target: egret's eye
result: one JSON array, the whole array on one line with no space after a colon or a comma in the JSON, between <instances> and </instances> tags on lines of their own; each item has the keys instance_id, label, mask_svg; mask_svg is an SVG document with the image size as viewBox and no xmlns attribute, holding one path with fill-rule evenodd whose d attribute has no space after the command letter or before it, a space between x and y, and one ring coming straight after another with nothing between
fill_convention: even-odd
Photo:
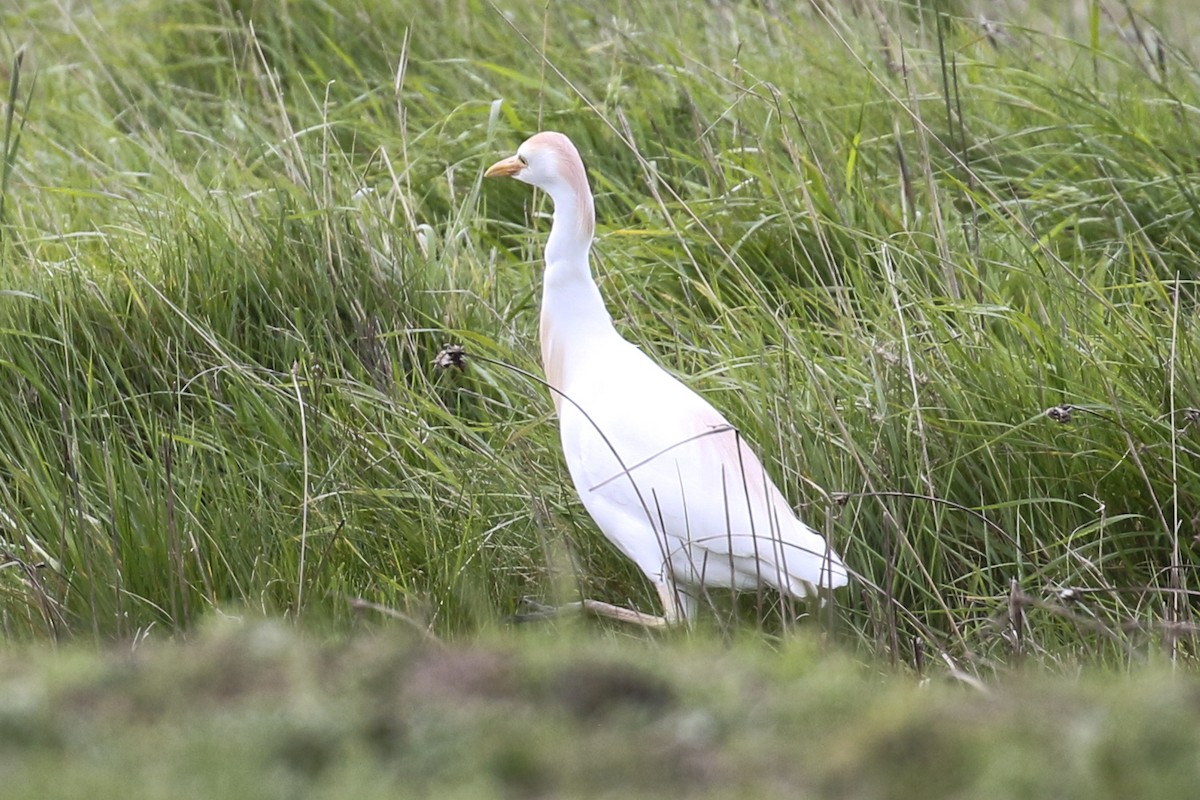
<instances>
[{"instance_id":1,"label":"egret's eye","mask_svg":"<svg viewBox=\"0 0 1200 800\"><path fill-rule=\"evenodd\" d=\"M517 158L520 163L525 166L528 166L528 162L526 158L522 155L518 154Z\"/></svg>"}]
</instances>

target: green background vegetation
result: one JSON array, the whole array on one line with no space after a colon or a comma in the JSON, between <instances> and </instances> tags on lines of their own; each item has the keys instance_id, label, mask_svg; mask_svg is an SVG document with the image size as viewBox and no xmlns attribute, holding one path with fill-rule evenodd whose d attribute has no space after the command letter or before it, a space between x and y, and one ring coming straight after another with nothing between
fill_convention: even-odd
<instances>
[{"instance_id":1,"label":"green background vegetation","mask_svg":"<svg viewBox=\"0 0 1200 800\"><path fill-rule=\"evenodd\" d=\"M594 651L621 661L680 663L658 677L690 704L698 670L724 642L747 657L717 689L718 720L767 662L763 642L831 698L789 699L780 709L886 730L876 699L921 734L978 717L974 690L940 690L929 700L870 672L885 666L970 687L1022 664L1070 676L1085 665L1125 675L1111 715L1196 702L1152 665L1194 660L1200 494L1200 338L1196 310L1200 14L1185 3L648 2L517 3L350 0L32 0L0 10L0 85L6 86L0 220L0 624L13 649L0 678L33 681L22 665L55 664L30 712L0 708L0 743L30 715L75 713L59 693L122 671L79 646L53 657L45 641L139 642L183 638L208 617L244 613L296 619L339 640L392 614L424 636L486 641L528 682L554 681L534 668L567 652L537 636L500 633L526 596L551 603L584 595L649 609L654 592L598 535L570 489L537 359L536 320L547 203L519 186L481 182L482 169L540 128L566 131L584 154L598 199L597 274L620 330L721 407L755 446L803 517L833 540L858 579L796 626L835 653L790 660L792 613L772 597L721 598L696 631L649 642L596 624ZM1049 684L1006 688L994 730L1023 764L1057 728L1030 735ZM1151 714L1101 730L1092 741L1141 758L1137 724L1177 733L1195 755L1196 728ZM847 759L942 759L951 734L916 754L865 738ZM326 651L289 638L275 670L314 670ZM1064 690L1064 726L1104 693L1099 684ZM164 644L143 658L157 681L191 657ZM45 720L30 725L33 753L73 752ZM432 362L446 342L466 345L467 370L438 372ZM810 724L791 718L771 737L779 759ZM161 719L129 733L133 745L161 740ZM995 746L966 736L964 764ZM536 791L584 791L569 775ZM946 796L996 778L970 772ZM800 763L836 773L838 765L811 753ZM243 735L275 735L249 716ZM530 735L560 740L563 722ZM200 636L195 658L220 649ZM469 763L495 778L485 753Z\"/></svg>"}]
</instances>

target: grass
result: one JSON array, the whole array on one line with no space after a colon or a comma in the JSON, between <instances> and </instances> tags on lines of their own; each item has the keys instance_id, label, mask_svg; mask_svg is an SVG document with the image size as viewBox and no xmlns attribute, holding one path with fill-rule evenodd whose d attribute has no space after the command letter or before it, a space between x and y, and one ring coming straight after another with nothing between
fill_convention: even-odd
<instances>
[{"instance_id":1,"label":"grass","mask_svg":"<svg viewBox=\"0 0 1200 800\"><path fill-rule=\"evenodd\" d=\"M1200 16L1178 4L1146 4L1136 16L1114 1L994 12L1001 27L981 26L970 5L838 4L646 3L523 4L502 12L488 2L110 0L78 8L61 0L34 0L0 15L8 57L0 221L0 621L9 640L167 637L222 609L245 608L341 629L355 624L354 599L396 610L437 637L487 633L530 596L554 600L579 594L649 607L654 593L598 536L568 485L547 395L537 381L536 317L545 204L506 184L482 186L481 169L541 127L568 131L585 155L598 197L597 275L621 330L728 412L807 519L831 538L860 578L815 622L861 659L983 676L1029 659L1066 673L1087 662L1116 667L1195 658L1198 392L1196 118ZM771 598L744 598L707 625L735 639L738 625L780 632ZM461 374L431 367L447 341L476 355Z\"/></svg>"},{"instance_id":2,"label":"grass","mask_svg":"<svg viewBox=\"0 0 1200 800\"><path fill-rule=\"evenodd\" d=\"M187 645L155 643L103 654L75 646L58 653L19 646L0 655L0 756L8 798L95 797L98 791L134 799L176 797L183 786L190 797L576 797L942 797L1185 798L1194 795L1200 729L1195 725L1196 685L1161 670L1145 670L1117 679L1094 674L1071 685L1031 672L983 694L957 684L883 681L859 664L820 652L801 637L778 649L745 638L734 651L710 639L674 642L670 648L578 630L537 630L434 647L393 632L305 639L278 622L209 623Z\"/></svg>"}]
</instances>

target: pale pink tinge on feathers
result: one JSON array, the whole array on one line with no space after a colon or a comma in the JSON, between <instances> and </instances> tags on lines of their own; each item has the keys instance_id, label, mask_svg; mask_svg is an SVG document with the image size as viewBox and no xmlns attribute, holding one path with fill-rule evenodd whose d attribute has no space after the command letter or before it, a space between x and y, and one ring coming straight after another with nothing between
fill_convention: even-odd
<instances>
[{"instance_id":1,"label":"pale pink tinge on feathers","mask_svg":"<svg viewBox=\"0 0 1200 800\"><path fill-rule=\"evenodd\" d=\"M567 184L573 189L580 207L577 217L580 235L590 240L594 236L595 220L592 209L593 200L585 168L577 149L570 139L563 134L555 131L544 131L531 136L526 142L526 146L539 149L544 149L556 153L559 170Z\"/></svg>"}]
</instances>

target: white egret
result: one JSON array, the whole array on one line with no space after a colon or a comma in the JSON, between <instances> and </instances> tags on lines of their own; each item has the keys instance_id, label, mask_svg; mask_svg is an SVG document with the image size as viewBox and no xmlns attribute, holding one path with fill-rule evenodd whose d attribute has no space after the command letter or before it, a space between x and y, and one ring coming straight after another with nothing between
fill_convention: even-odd
<instances>
[{"instance_id":1,"label":"white egret","mask_svg":"<svg viewBox=\"0 0 1200 800\"><path fill-rule=\"evenodd\" d=\"M720 412L617 333L590 271L589 258L595 223L593 200L583 162L568 136L547 130L524 141L515 154L489 167L486 177L507 176L543 189L554 203L553 221L546 247L540 331L543 364L559 418L562 446L571 478L586 509L608 539L646 574L656 587L663 604L662 617L589 600L574 605L599 614L656 628L688 619L707 587L750 591L766 586L797 599L848 583L846 568L822 536L800 521L746 442Z\"/></svg>"}]
</instances>

